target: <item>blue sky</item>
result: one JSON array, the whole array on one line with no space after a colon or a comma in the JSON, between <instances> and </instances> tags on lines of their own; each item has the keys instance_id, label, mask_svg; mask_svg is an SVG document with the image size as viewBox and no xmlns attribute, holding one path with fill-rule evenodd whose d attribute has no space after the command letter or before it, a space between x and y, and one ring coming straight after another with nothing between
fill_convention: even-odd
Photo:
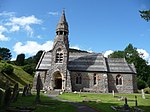
<instances>
[{"instance_id":1,"label":"blue sky","mask_svg":"<svg viewBox=\"0 0 150 112\"><path fill-rule=\"evenodd\" d=\"M150 61L150 22L145 21L140 17L139 10L143 10L150 9L150 0L0 0L0 47L5 47L10 49L14 59L18 54L23 53L28 57L34 55L37 51L42 50L50 50L53 44L53 41L55 37L55 32L56 26L60 18L63 9L65 8L66 16L69 26L69 36L70 46L78 49L104 53L105 55L116 50L123 50L130 43L140 51L144 54L144 58Z\"/></svg>"}]
</instances>

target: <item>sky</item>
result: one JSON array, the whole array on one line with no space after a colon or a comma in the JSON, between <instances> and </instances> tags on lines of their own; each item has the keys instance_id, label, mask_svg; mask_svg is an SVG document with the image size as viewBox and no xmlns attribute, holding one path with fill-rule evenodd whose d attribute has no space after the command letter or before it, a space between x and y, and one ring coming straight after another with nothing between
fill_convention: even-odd
<instances>
[{"instance_id":1,"label":"sky","mask_svg":"<svg viewBox=\"0 0 150 112\"><path fill-rule=\"evenodd\" d=\"M10 49L12 54L12 60L16 59L18 54L24 53L27 58L36 54L39 50L43 50L47 51L51 49L53 45L53 41L55 37L55 31L63 9L65 10L66 18L69 25L69 37L70 47L91 52L103 53L105 57L106 56L114 51L119 50L124 50L130 42L139 52L143 53L143 58L150 62L150 23L141 18L140 15L139 10L145 10L150 9L150 0L0 0L0 47L4 47Z\"/></svg>"}]
</instances>

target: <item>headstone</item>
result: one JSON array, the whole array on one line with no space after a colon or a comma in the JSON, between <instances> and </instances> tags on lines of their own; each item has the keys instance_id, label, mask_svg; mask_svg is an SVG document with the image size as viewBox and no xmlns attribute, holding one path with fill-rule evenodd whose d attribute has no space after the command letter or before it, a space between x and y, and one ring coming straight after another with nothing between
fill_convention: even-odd
<instances>
[{"instance_id":1,"label":"headstone","mask_svg":"<svg viewBox=\"0 0 150 112\"><path fill-rule=\"evenodd\" d=\"M129 110L130 109L127 102L127 98L125 96L125 102L124 106L123 106L125 110Z\"/></svg>"},{"instance_id":2,"label":"headstone","mask_svg":"<svg viewBox=\"0 0 150 112\"><path fill-rule=\"evenodd\" d=\"M27 87L27 94L28 96L32 95L31 92L31 88L30 83Z\"/></svg>"},{"instance_id":3,"label":"headstone","mask_svg":"<svg viewBox=\"0 0 150 112\"><path fill-rule=\"evenodd\" d=\"M137 105L137 96L135 96L135 105L137 108L138 103Z\"/></svg>"},{"instance_id":4,"label":"headstone","mask_svg":"<svg viewBox=\"0 0 150 112\"><path fill-rule=\"evenodd\" d=\"M37 79L36 89L37 93L35 101L36 103L40 103L41 102L40 97L40 91L42 88L42 83L41 78L39 73Z\"/></svg>"},{"instance_id":5,"label":"headstone","mask_svg":"<svg viewBox=\"0 0 150 112\"><path fill-rule=\"evenodd\" d=\"M3 92L0 88L0 106L2 104L3 94Z\"/></svg>"},{"instance_id":6,"label":"headstone","mask_svg":"<svg viewBox=\"0 0 150 112\"><path fill-rule=\"evenodd\" d=\"M11 97L11 92L12 92L10 87L6 87L8 88L5 90L4 96L3 105L4 107L8 107L10 105Z\"/></svg>"},{"instance_id":7,"label":"headstone","mask_svg":"<svg viewBox=\"0 0 150 112\"><path fill-rule=\"evenodd\" d=\"M145 94L143 89L141 90L142 92L142 98L145 99Z\"/></svg>"},{"instance_id":8,"label":"headstone","mask_svg":"<svg viewBox=\"0 0 150 112\"><path fill-rule=\"evenodd\" d=\"M12 102L18 101L17 100L19 94L19 90L18 83L16 83L13 89Z\"/></svg>"},{"instance_id":9,"label":"headstone","mask_svg":"<svg viewBox=\"0 0 150 112\"><path fill-rule=\"evenodd\" d=\"M27 94L27 85L25 85L23 91L22 96L26 96Z\"/></svg>"},{"instance_id":10,"label":"headstone","mask_svg":"<svg viewBox=\"0 0 150 112\"><path fill-rule=\"evenodd\" d=\"M113 98L115 95L115 93L113 89L112 92Z\"/></svg>"}]
</instances>

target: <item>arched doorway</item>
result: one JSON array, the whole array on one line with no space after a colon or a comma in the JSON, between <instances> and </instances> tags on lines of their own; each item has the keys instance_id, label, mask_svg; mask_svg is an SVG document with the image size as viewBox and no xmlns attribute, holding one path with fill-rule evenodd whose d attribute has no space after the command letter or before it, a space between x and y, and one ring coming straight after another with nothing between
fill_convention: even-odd
<instances>
[{"instance_id":1,"label":"arched doorway","mask_svg":"<svg viewBox=\"0 0 150 112\"><path fill-rule=\"evenodd\" d=\"M62 89L62 77L60 73L61 72L55 72L53 76L54 78L54 89Z\"/></svg>"}]
</instances>

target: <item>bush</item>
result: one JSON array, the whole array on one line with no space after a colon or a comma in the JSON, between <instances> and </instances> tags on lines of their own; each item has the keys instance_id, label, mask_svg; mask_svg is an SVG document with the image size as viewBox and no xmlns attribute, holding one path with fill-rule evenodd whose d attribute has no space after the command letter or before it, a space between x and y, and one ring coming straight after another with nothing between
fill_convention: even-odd
<instances>
[{"instance_id":1,"label":"bush","mask_svg":"<svg viewBox=\"0 0 150 112\"><path fill-rule=\"evenodd\" d=\"M30 74L31 76L33 74L34 70L33 66L31 65L25 65L24 67L23 65L23 70Z\"/></svg>"},{"instance_id":2,"label":"bush","mask_svg":"<svg viewBox=\"0 0 150 112\"><path fill-rule=\"evenodd\" d=\"M150 94L150 88L148 87L144 89L144 92L148 94Z\"/></svg>"},{"instance_id":3,"label":"bush","mask_svg":"<svg viewBox=\"0 0 150 112\"><path fill-rule=\"evenodd\" d=\"M140 79L138 79L137 84L139 90L143 89L147 86L146 85L145 81L144 81Z\"/></svg>"},{"instance_id":4,"label":"bush","mask_svg":"<svg viewBox=\"0 0 150 112\"><path fill-rule=\"evenodd\" d=\"M148 87L150 87L150 78L149 76L147 83Z\"/></svg>"},{"instance_id":5,"label":"bush","mask_svg":"<svg viewBox=\"0 0 150 112\"><path fill-rule=\"evenodd\" d=\"M2 69L2 74L3 72L7 74L12 74L14 69L13 66L6 64L5 64Z\"/></svg>"}]
</instances>

